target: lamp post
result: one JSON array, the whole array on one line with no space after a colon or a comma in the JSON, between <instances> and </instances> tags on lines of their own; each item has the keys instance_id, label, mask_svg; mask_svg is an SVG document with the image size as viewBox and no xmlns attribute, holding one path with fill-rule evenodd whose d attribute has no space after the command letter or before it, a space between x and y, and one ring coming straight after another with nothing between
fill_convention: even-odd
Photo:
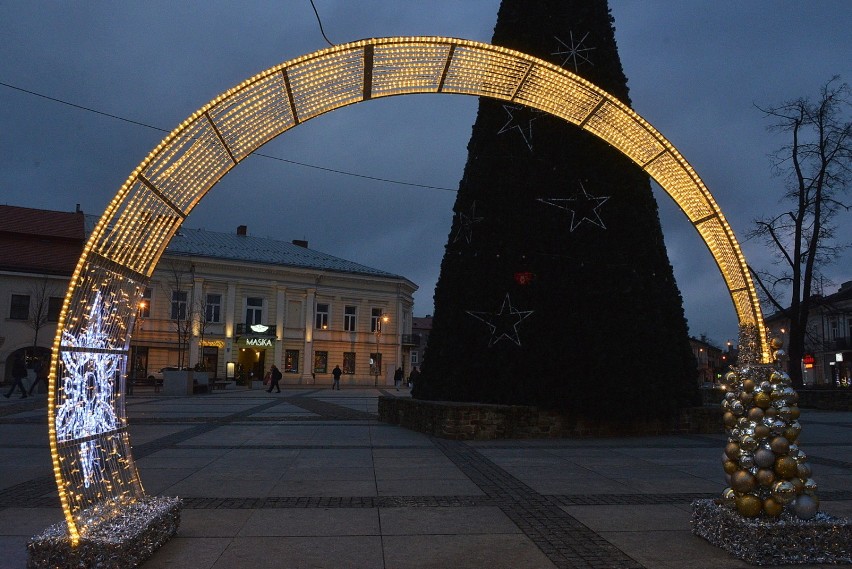
<instances>
[{"instance_id":1,"label":"lamp post","mask_svg":"<svg viewBox=\"0 0 852 569\"><path fill-rule=\"evenodd\" d=\"M378 379L380 372L380 362L379 343L382 330L382 324L389 322L390 318L388 314L382 313L377 317L375 330L376 340L376 348L374 364L374 386L378 388Z\"/></svg>"}]
</instances>

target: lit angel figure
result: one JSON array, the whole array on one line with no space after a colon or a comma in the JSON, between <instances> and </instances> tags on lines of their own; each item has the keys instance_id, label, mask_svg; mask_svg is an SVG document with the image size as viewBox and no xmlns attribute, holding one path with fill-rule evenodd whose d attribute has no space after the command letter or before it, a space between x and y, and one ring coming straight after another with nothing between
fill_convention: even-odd
<instances>
[{"instance_id":1,"label":"lit angel figure","mask_svg":"<svg viewBox=\"0 0 852 569\"><path fill-rule=\"evenodd\" d=\"M57 406L55 423L57 440L61 442L84 439L115 430L117 419L112 402L114 387L111 379L119 372L121 359L119 354L98 352L111 349L109 334L104 329L103 302L99 291L92 304L87 325L78 336L63 331L61 356L65 369L63 381L63 402ZM98 446L95 441L87 440L80 443L80 463L83 471L84 485L88 488L94 480L95 464L98 459ZM76 348L86 351L70 351Z\"/></svg>"}]
</instances>

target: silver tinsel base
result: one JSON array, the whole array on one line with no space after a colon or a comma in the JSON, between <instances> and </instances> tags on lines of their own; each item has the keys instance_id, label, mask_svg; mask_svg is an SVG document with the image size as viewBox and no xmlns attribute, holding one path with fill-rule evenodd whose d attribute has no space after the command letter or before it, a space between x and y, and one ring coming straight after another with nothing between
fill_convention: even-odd
<instances>
[{"instance_id":1,"label":"silver tinsel base","mask_svg":"<svg viewBox=\"0 0 852 569\"><path fill-rule=\"evenodd\" d=\"M692 519L693 533L739 558L755 565L810 564L852 564L852 521L841 518L834 518L820 511L813 519L803 520L784 514L779 519L755 518L745 518L734 510L718 504L712 499L692 501Z\"/></svg>"},{"instance_id":2,"label":"silver tinsel base","mask_svg":"<svg viewBox=\"0 0 852 569\"><path fill-rule=\"evenodd\" d=\"M32 537L28 544L28 568L81 568L118 569L139 566L170 538L178 529L182 504L180 498L162 497L146 497L141 500L123 508L117 516L87 527L76 547L72 546L64 521L48 527L42 534Z\"/></svg>"}]
</instances>

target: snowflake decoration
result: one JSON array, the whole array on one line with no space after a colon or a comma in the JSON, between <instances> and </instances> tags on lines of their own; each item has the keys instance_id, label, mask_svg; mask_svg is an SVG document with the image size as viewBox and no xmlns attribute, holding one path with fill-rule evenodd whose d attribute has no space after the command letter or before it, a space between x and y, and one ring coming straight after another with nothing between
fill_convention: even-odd
<instances>
[{"instance_id":1,"label":"snowflake decoration","mask_svg":"<svg viewBox=\"0 0 852 569\"><path fill-rule=\"evenodd\" d=\"M489 327L491 334L488 346L492 346L504 338L514 342L517 346L521 346L518 330L519 324L533 313L533 311L519 311L512 306L508 292L498 312L485 312L465 311L471 316L483 322Z\"/></svg>"},{"instance_id":2,"label":"snowflake decoration","mask_svg":"<svg viewBox=\"0 0 852 569\"><path fill-rule=\"evenodd\" d=\"M533 115L531 111L525 107L516 105L502 105L508 116L506 123L501 128L497 134L502 134L517 129L524 141L530 151L532 151L532 124L538 117Z\"/></svg>"},{"instance_id":3,"label":"snowflake decoration","mask_svg":"<svg viewBox=\"0 0 852 569\"><path fill-rule=\"evenodd\" d=\"M80 444L80 461L84 476L84 486L89 487L94 480L95 465L98 461L98 445L90 438L115 430L118 422L112 402L114 389L113 380L120 369L122 355L104 352L110 348L110 336L104 329L104 309L100 292L97 292L91 307L86 328L77 336L63 330L63 348L60 353L66 372L63 378L63 401L56 410L55 421L57 441L87 439ZM76 347L82 351L71 351Z\"/></svg>"},{"instance_id":4,"label":"snowflake decoration","mask_svg":"<svg viewBox=\"0 0 852 569\"><path fill-rule=\"evenodd\" d=\"M606 229L598 210L611 196L599 197L589 195L581 182L580 184L582 193L578 193L572 198L539 198L538 201L553 206L570 211L572 215L570 229L572 233L584 220L603 229Z\"/></svg>"},{"instance_id":5,"label":"snowflake decoration","mask_svg":"<svg viewBox=\"0 0 852 569\"><path fill-rule=\"evenodd\" d=\"M472 225L483 220L484 218L476 216L475 211L476 202L474 201L471 206L469 215L459 211L456 215L458 219L458 227L452 243L455 243L464 238L469 245L471 243L472 235Z\"/></svg>"},{"instance_id":6,"label":"snowflake decoration","mask_svg":"<svg viewBox=\"0 0 852 569\"><path fill-rule=\"evenodd\" d=\"M563 62L559 65L564 68L570 61L573 66L576 73L580 65L584 63L594 65L587 55L587 53L597 48L591 47L585 47L583 44L589 35L588 31L579 41L574 41L573 32L569 31L569 43L562 41L559 37L553 36L562 46L550 54L563 57Z\"/></svg>"}]
</instances>

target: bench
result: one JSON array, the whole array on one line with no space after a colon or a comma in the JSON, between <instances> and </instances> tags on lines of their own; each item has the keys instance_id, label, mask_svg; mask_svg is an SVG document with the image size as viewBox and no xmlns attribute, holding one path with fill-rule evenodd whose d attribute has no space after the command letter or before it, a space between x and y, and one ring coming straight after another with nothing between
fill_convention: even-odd
<instances>
[{"instance_id":1,"label":"bench","mask_svg":"<svg viewBox=\"0 0 852 569\"><path fill-rule=\"evenodd\" d=\"M224 390L235 384L235 381L219 380L215 380L213 383L213 388L215 389Z\"/></svg>"}]
</instances>

